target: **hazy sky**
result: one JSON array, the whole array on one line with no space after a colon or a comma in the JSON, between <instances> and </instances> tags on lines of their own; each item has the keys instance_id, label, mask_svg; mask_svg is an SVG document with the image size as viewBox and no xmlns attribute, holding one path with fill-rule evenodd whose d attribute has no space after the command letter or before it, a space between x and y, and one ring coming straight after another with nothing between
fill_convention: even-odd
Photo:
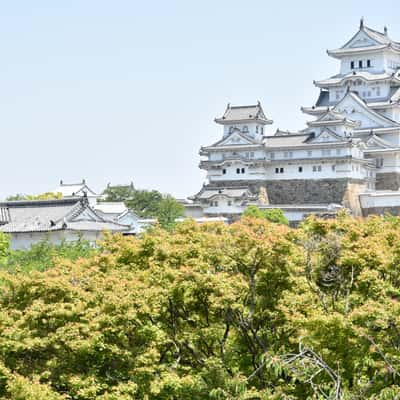
<instances>
[{"instance_id":1,"label":"hazy sky","mask_svg":"<svg viewBox=\"0 0 400 400\"><path fill-rule=\"evenodd\" d=\"M360 17L365 16L366 24L380 30L387 23L390 36L400 41L400 0L375 1L341 0L330 1L210 0L131 1L125 0L26 0L4 1L0 2L0 70L1 198L14 193L34 193L53 190L60 180L75 181L84 178L98 191L108 183L134 182L138 188L152 188L181 197L192 195L200 189L206 174L198 168L200 146L211 144L221 137L221 128L212 121L222 114L228 101L234 104L252 104L260 100L267 115L276 122L269 130L302 128L305 120L299 106L315 104L318 92L311 81L328 77L338 72L338 62L326 56L326 49L339 47L357 31Z\"/></svg>"}]
</instances>

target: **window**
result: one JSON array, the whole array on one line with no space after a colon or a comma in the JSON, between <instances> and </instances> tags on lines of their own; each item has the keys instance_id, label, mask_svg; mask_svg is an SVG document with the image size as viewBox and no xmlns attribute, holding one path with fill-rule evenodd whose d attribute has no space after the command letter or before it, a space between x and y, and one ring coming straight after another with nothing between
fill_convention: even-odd
<instances>
[{"instance_id":1,"label":"window","mask_svg":"<svg viewBox=\"0 0 400 400\"><path fill-rule=\"evenodd\" d=\"M259 126L256 126L256 133L260 132L259 131Z\"/></svg>"},{"instance_id":2,"label":"window","mask_svg":"<svg viewBox=\"0 0 400 400\"><path fill-rule=\"evenodd\" d=\"M355 68L355 62L353 61L351 61L350 65L352 70L353 69Z\"/></svg>"},{"instance_id":3,"label":"window","mask_svg":"<svg viewBox=\"0 0 400 400\"><path fill-rule=\"evenodd\" d=\"M262 126L261 128L261 134L265 133L264 132L264 128Z\"/></svg>"},{"instance_id":4,"label":"window","mask_svg":"<svg viewBox=\"0 0 400 400\"><path fill-rule=\"evenodd\" d=\"M254 158L254 152L250 152L250 157L253 158Z\"/></svg>"},{"instance_id":5,"label":"window","mask_svg":"<svg viewBox=\"0 0 400 400\"><path fill-rule=\"evenodd\" d=\"M218 207L219 203L218 205L218 201L215 201L214 204L215 207Z\"/></svg>"},{"instance_id":6,"label":"window","mask_svg":"<svg viewBox=\"0 0 400 400\"><path fill-rule=\"evenodd\" d=\"M234 129L234 128L232 125L229 129L229 133L232 133Z\"/></svg>"},{"instance_id":7,"label":"window","mask_svg":"<svg viewBox=\"0 0 400 400\"><path fill-rule=\"evenodd\" d=\"M363 61L361 60L359 60L359 68L363 68Z\"/></svg>"},{"instance_id":8,"label":"window","mask_svg":"<svg viewBox=\"0 0 400 400\"><path fill-rule=\"evenodd\" d=\"M335 171L336 169L336 165L332 165L332 171Z\"/></svg>"},{"instance_id":9,"label":"window","mask_svg":"<svg viewBox=\"0 0 400 400\"><path fill-rule=\"evenodd\" d=\"M223 169L222 172L224 175L225 175L227 171L225 170L227 169Z\"/></svg>"},{"instance_id":10,"label":"window","mask_svg":"<svg viewBox=\"0 0 400 400\"><path fill-rule=\"evenodd\" d=\"M367 94L368 97L371 97L371 91L368 91Z\"/></svg>"},{"instance_id":11,"label":"window","mask_svg":"<svg viewBox=\"0 0 400 400\"><path fill-rule=\"evenodd\" d=\"M379 86L376 90L376 95L379 96L381 95L380 87Z\"/></svg>"},{"instance_id":12,"label":"window","mask_svg":"<svg viewBox=\"0 0 400 400\"><path fill-rule=\"evenodd\" d=\"M316 171L320 172L322 169L321 165L317 165L319 166L313 166L312 168L313 172L318 172Z\"/></svg>"},{"instance_id":13,"label":"window","mask_svg":"<svg viewBox=\"0 0 400 400\"><path fill-rule=\"evenodd\" d=\"M237 168L236 171L237 174L240 174L240 168Z\"/></svg>"},{"instance_id":14,"label":"window","mask_svg":"<svg viewBox=\"0 0 400 400\"><path fill-rule=\"evenodd\" d=\"M292 158L293 156L293 152L289 151L291 152L284 152L284 158Z\"/></svg>"},{"instance_id":15,"label":"window","mask_svg":"<svg viewBox=\"0 0 400 400\"><path fill-rule=\"evenodd\" d=\"M246 133L250 132L249 131L248 126L244 126L243 128L243 132Z\"/></svg>"},{"instance_id":16,"label":"window","mask_svg":"<svg viewBox=\"0 0 400 400\"><path fill-rule=\"evenodd\" d=\"M298 172L301 172L299 173L303 172L303 167L301 166L298 167Z\"/></svg>"},{"instance_id":17,"label":"window","mask_svg":"<svg viewBox=\"0 0 400 400\"><path fill-rule=\"evenodd\" d=\"M228 201L228 206L232 206L232 201Z\"/></svg>"},{"instance_id":18,"label":"window","mask_svg":"<svg viewBox=\"0 0 400 400\"><path fill-rule=\"evenodd\" d=\"M280 173L283 173L284 172L284 168L281 167L280 169Z\"/></svg>"},{"instance_id":19,"label":"window","mask_svg":"<svg viewBox=\"0 0 400 400\"><path fill-rule=\"evenodd\" d=\"M242 168L241 171L242 174L246 173L245 172L245 168Z\"/></svg>"},{"instance_id":20,"label":"window","mask_svg":"<svg viewBox=\"0 0 400 400\"><path fill-rule=\"evenodd\" d=\"M275 173L279 173L279 168L275 168Z\"/></svg>"},{"instance_id":21,"label":"window","mask_svg":"<svg viewBox=\"0 0 400 400\"><path fill-rule=\"evenodd\" d=\"M319 172L322 171L322 168L319 164L318 169Z\"/></svg>"},{"instance_id":22,"label":"window","mask_svg":"<svg viewBox=\"0 0 400 400\"><path fill-rule=\"evenodd\" d=\"M367 67L370 68L371 66L371 61L369 58L367 61Z\"/></svg>"},{"instance_id":23,"label":"window","mask_svg":"<svg viewBox=\"0 0 400 400\"><path fill-rule=\"evenodd\" d=\"M329 149L323 149L322 152L322 156L330 156L331 154L331 150Z\"/></svg>"},{"instance_id":24,"label":"window","mask_svg":"<svg viewBox=\"0 0 400 400\"><path fill-rule=\"evenodd\" d=\"M313 172L316 172L317 171L317 167L315 166L312 167Z\"/></svg>"}]
</instances>

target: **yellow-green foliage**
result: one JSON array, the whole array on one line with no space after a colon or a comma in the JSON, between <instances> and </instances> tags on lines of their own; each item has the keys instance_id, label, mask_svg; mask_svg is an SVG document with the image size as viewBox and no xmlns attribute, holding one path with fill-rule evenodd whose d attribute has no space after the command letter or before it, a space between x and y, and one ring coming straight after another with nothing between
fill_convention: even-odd
<instances>
[{"instance_id":1,"label":"yellow-green foliage","mask_svg":"<svg viewBox=\"0 0 400 400\"><path fill-rule=\"evenodd\" d=\"M328 221L311 218L296 229L259 219L245 218L232 225L183 223L168 231L156 228L138 238L107 235L98 251L78 260L57 259L57 264L45 271L2 272L0 278L0 398L13 399L189 400L346 399L389 400L399 398L400 370L400 220L376 217L360 220L341 215L337 220Z\"/></svg>"}]
</instances>

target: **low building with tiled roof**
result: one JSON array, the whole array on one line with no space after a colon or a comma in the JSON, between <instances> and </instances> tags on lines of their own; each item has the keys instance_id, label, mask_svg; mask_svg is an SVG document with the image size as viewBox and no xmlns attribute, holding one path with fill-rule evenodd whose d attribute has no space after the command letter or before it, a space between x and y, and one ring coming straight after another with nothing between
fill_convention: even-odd
<instances>
[{"instance_id":1,"label":"low building with tiled roof","mask_svg":"<svg viewBox=\"0 0 400 400\"><path fill-rule=\"evenodd\" d=\"M72 241L81 238L89 241L94 244L101 236L104 231L119 233L128 233L131 226L122 224L100 216L89 204L87 197L78 197L65 199L53 200L11 201L0 203L0 213L1 217L0 226L0 231L11 235L11 247L17 249L28 248L34 243L46 240L57 245L63 241Z\"/></svg>"}]
</instances>

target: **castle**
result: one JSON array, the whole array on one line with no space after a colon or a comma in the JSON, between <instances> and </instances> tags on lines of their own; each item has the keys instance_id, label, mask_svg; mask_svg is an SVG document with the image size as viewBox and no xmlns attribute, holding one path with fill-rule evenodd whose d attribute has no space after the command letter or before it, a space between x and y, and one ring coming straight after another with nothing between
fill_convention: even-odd
<instances>
[{"instance_id":1,"label":"castle","mask_svg":"<svg viewBox=\"0 0 400 400\"><path fill-rule=\"evenodd\" d=\"M302 112L314 117L304 129L297 132L276 131L272 136L265 131L273 122L265 113L260 103L249 106L227 106L223 116L214 120L223 128L222 139L212 145L201 148L200 155L204 157L199 167L207 171L207 181L193 198L192 209L200 210L205 215L235 216L240 214L248 205L253 204L266 208L282 208L292 221L299 220L309 213L334 212L343 207L348 208L355 216L388 211L400 214L400 43L391 39L386 28L381 32L368 28L362 19L357 33L340 48L328 51L328 55L340 61L340 73L332 77L314 82L320 93L315 105L311 107L302 107Z\"/></svg>"}]
</instances>

